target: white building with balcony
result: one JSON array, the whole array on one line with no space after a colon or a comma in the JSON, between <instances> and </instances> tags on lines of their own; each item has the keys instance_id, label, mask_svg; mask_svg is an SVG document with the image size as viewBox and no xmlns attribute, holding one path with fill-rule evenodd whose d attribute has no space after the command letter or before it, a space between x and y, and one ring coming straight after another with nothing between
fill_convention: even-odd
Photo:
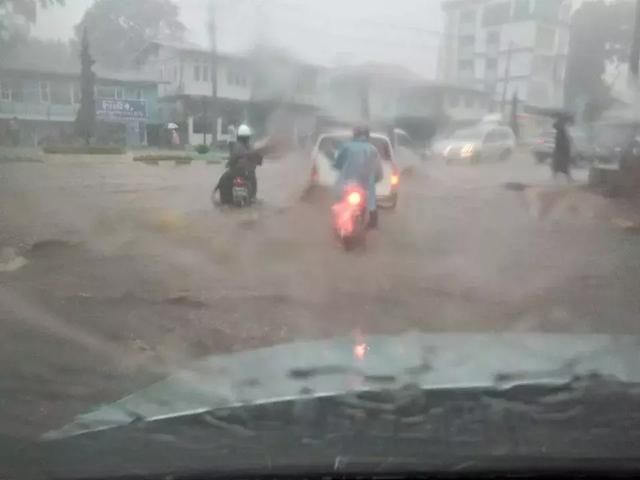
<instances>
[{"instance_id":1,"label":"white building with balcony","mask_svg":"<svg viewBox=\"0 0 640 480\"><path fill-rule=\"evenodd\" d=\"M444 0L443 5L445 16L445 27L440 55L439 74L440 80L482 89L491 96L496 106L500 107L503 101L507 104L515 93L528 104L541 107L557 107L563 104L564 78L569 41L569 21L572 5L572 0Z\"/></svg>"},{"instance_id":2,"label":"white building with balcony","mask_svg":"<svg viewBox=\"0 0 640 480\"><path fill-rule=\"evenodd\" d=\"M218 52L215 61L209 49L187 42L153 41L139 55L140 66L148 75L154 75L160 83L159 92L164 121L178 123L186 137L184 141L191 144L212 143L225 140L228 125L248 123L260 134L273 133L274 128L287 129L285 133L294 136L302 136L308 133L297 131L297 125L313 124L312 114L300 118L300 113L314 112L318 105L316 88L318 69L310 65L305 65L292 58L259 49L243 55ZM215 96L213 77L216 71ZM311 125L303 130L312 130L315 125Z\"/></svg>"}]
</instances>

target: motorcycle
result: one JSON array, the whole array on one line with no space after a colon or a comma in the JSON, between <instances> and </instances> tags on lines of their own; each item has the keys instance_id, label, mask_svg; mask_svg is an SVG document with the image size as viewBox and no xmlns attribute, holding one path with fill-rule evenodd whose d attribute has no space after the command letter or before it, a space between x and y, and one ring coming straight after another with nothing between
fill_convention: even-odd
<instances>
[{"instance_id":1,"label":"motorcycle","mask_svg":"<svg viewBox=\"0 0 640 480\"><path fill-rule=\"evenodd\" d=\"M221 178L212 193L212 202L214 205L218 204L217 195L219 192L220 196L219 203L223 205L230 205L238 208L242 208L250 206L254 200L252 193L252 187L251 183L246 175L238 171L234 172L227 170Z\"/></svg>"},{"instance_id":2,"label":"motorcycle","mask_svg":"<svg viewBox=\"0 0 640 480\"><path fill-rule=\"evenodd\" d=\"M245 207L251 204L251 196L250 191L251 187L246 177L242 175L238 175L234 177L232 187L232 199L233 205L240 208Z\"/></svg>"},{"instance_id":3,"label":"motorcycle","mask_svg":"<svg viewBox=\"0 0 640 480\"><path fill-rule=\"evenodd\" d=\"M347 185L343 192L342 199L332 206L334 229L337 236L344 248L348 251L352 250L359 245L363 245L366 239L367 226L369 222L369 214L367 206L366 191L358 184L352 183Z\"/></svg>"}]
</instances>

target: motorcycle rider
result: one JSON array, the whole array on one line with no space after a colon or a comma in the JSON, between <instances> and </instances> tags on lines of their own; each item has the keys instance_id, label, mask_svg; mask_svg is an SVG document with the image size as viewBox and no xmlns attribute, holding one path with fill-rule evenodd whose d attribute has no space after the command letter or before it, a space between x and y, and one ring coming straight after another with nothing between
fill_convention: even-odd
<instances>
[{"instance_id":1,"label":"motorcycle rider","mask_svg":"<svg viewBox=\"0 0 640 480\"><path fill-rule=\"evenodd\" d=\"M339 171L336 185L337 193L341 198L345 186L351 182L357 182L367 193L367 207L369 211L369 228L378 228L378 216L376 200L376 184L383 178L383 170L380 155L377 149L370 141L370 132L367 126L361 125L355 127L353 131L353 138L342 146L338 152L335 161L335 166Z\"/></svg>"},{"instance_id":2,"label":"motorcycle rider","mask_svg":"<svg viewBox=\"0 0 640 480\"><path fill-rule=\"evenodd\" d=\"M257 179L255 171L258 165L262 165L262 155L256 151L251 146L251 142L252 132L250 127L243 124L237 128L237 140L232 149L227 165L227 169L221 177L215 190L220 192L221 203L226 204L232 204L232 197L233 179L239 175L245 176L250 185L250 196L252 201L255 200L257 193Z\"/></svg>"}]
</instances>

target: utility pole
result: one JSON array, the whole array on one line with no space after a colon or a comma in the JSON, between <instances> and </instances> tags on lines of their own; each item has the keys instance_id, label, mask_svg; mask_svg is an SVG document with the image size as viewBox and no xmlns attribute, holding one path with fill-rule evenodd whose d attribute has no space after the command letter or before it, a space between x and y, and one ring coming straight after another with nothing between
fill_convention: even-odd
<instances>
[{"instance_id":1,"label":"utility pole","mask_svg":"<svg viewBox=\"0 0 640 480\"><path fill-rule=\"evenodd\" d=\"M370 80L367 73L364 73L360 80L360 91L361 95L360 102L360 112L361 120L367 124L371 121L370 102Z\"/></svg>"},{"instance_id":2,"label":"utility pole","mask_svg":"<svg viewBox=\"0 0 640 480\"><path fill-rule=\"evenodd\" d=\"M640 52L640 0L636 0L635 25L633 32L629 65L629 72L632 80L637 84L639 74Z\"/></svg>"},{"instance_id":3,"label":"utility pole","mask_svg":"<svg viewBox=\"0 0 640 480\"><path fill-rule=\"evenodd\" d=\"M640 61L640 0L636 0L635 25L633 33L632 43L629 64L629 83L634 99L636 116L640 116L640 77L639 73Z\"/></svg>"},{"instance_id":4,"label":"utility pole","mask_svg":"<svg viewBox=\"0 0 640 480\"><path fill-rule=\"evenodd\" d=\"M507 100L508 86L510 78L513 44L513 42L510 42L507 50L505 64L505 69L502 94L500 112L504 115Z\"/></svg>"},{"instance_id":5,"label":"utility pole","mask_svg":"<svg viewBox=\"0 0 640 480\"><path fill-rule=\"evenodd\" d=\"M210 40L210 53L211 57L210 68L210 76L212 87L212 94L210 104L210 108L212 123L211 127L212 131L212 145L215 147L218 141L218 126L217 103L217 77L218 71L217 67L218 63L217 38L216 18L214 0L209 0L208 10L209 10L208 28Z\"/></svg>"}]
</instances>

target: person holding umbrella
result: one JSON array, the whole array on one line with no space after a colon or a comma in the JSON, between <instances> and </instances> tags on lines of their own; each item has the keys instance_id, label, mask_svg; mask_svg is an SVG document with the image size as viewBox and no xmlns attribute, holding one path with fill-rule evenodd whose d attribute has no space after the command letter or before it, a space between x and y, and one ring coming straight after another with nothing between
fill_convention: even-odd
<instances>
[{"instance_id":1,"label":"person holding umbrella","mask_svg":"<svg viewBox=\"0 0 640 480\"><path fill-rule=\"evenodd\" d=\"M567 128L570 119L565 116L558 116L553 126L556 132L555 139L555 143L552 160L552 169L554 180L558 174L564 174L569 182L573 180L570 172L571 154L571 144Z\"/></svg>"},{"instance_id":2,"label":"person holding umbrella","mask_svg":"<svg viewBox=\"0 0 640 480\"><path fill-rule=\"evenodd\" d=\"M169 123L167 126L170 132L170 142L172 147L177 148L180 144L180 138L178 132L178 125L174 123Z\"/></svg>"}]
</instances>

